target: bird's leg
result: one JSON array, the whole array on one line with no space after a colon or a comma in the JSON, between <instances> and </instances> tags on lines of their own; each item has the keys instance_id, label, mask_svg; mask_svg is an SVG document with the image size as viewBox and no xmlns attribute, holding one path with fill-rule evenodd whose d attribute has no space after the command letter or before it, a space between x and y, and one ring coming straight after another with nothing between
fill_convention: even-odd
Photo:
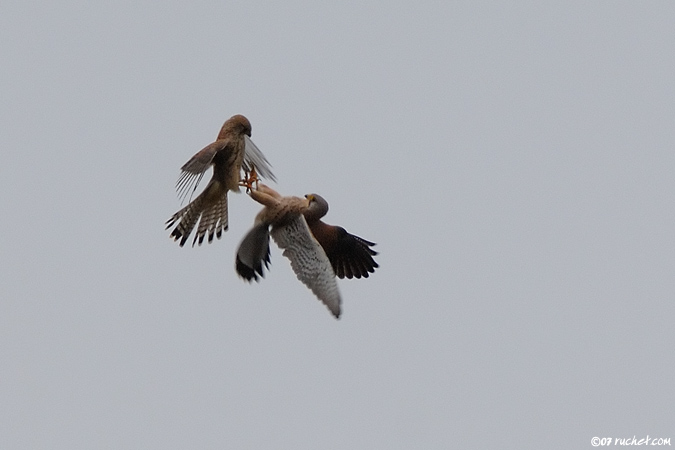
<instances>
[{"instance_id":1,"label":"bird's leg","mask_svg":"<svg viewBox=\"0 0 675 450\"><path fill-rule=\"evenodd\" d=\"M245 175L244 179L240 180L240 186L246 187L246 192L249 193L254 189L253 187L255 183L255 188L257 191L258 187L259 179L256 171L253 165L250 172L245 172Z\"/></svg>"},{"instance_id":2,"label":"bird's leg","mask_svg":"<svg viewBox=\"0 0 675 450\"><path fill-rule=\"evenodd\" d=\"M255 188L257 191L260 179L259 178L256 171L255 166L252 165L248 180L249 190L253 190L253 185L255 182Z\"/></svg>"}]
</instances>

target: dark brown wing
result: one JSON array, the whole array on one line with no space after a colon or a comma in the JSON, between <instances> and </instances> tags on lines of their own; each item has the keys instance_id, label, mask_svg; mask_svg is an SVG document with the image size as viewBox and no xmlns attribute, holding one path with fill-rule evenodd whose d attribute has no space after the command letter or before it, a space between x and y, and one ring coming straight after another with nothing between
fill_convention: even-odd
<instances>
[{"instance_id":1,"label":"dark brown wing","mask_svg":"<svg viewBox=\"0 0 675 450\"><path fill-rule=\"evenodd\" d=\"M377 244L354 235L350 234L342 227L329 225L319 220L311 224L310 228L313 234L322 246L331 263L337 277L342 278L368 278L370 273L374 273L375 269L379 267L372 257L378 254L371 247Z\"/></svg>"}]
</instances>

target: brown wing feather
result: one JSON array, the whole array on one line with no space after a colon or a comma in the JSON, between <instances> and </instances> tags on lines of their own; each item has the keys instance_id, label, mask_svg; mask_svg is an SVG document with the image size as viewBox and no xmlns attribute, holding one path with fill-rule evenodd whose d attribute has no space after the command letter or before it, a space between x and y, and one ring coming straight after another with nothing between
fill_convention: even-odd
<instances>
[{"instance_id":1,"label":"brown wing feather","mask_svg":"<svg viewBox=\"0 0 675 450\"><path fill-rule=\"evenodd\" d=\"M176 184L176 188L181 199L184 199L188 193L192 194L196 189L204 174L212 164L215 156L223 147L224 141L217 141L208 145L197 153L181 167L181 174Z\"/></svg>"}]
</instances>

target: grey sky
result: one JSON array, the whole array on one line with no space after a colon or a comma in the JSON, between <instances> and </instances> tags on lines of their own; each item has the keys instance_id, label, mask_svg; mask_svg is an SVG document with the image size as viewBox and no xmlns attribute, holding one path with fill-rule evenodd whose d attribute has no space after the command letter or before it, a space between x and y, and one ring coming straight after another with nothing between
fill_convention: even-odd
<instances>
[{"instance_id":1,"label":"grey sky","mask_svg":"<svg viewBox=\"0 0 675 450\"><path fill-rule=\"evenodd\" d=\"M0 9L1 119L0 209L5 220L0 245L0 449L239 448L314 449L591 448L591 437L675 437L674 337L675 301L675 180L675 5L669 2L462 2L342 2L331 6L318 2L33 2L5 1ZM173 189L181 164L215 137L224 120L239 112L252 120L254 141L274 166L279 191L286 195L321 194L332 206L326 220L377 243L379 270L368 280L340 280L344 315L338 322L295 278L286 259L274 247L271 271L262 283L247 285L233 270L235 249L260 207L243 194L230 196L230 229L220 241L197 248L178 248L162 225L181 205Z\"/></svg>"}]
</instances>

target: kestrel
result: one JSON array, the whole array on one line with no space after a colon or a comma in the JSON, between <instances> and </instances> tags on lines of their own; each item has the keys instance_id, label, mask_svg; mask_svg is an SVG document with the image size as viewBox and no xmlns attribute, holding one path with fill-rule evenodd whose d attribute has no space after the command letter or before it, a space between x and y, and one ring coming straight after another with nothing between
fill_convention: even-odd
<instances>
[{"instance_id":1,"label":"kestrel","mask_svg":"<svg viewBox=\"0 0 675 450\"><path fill-rule=\"evenodd\" d=\"M254 280L259 281L259 276L264 276L263 263L267 268L270 262L269 241L270 234L289 260L296 275L326 305L337 319L340 315L340 297L335 276L337 272L343 277L366 277L378 266L371 256L377 254L369 247L375 244L349 234L342 228L325 224L319 220L328 210L327 202L321 197L315 194L308 195L303 199L296 197L284 197L262 183L258 189L251 192L252 198L265 206L256 217L254 227L246 234L239 247L236 258L236 269L238 274L248 281ZM312 227L317 230L317 235L313 234Z\"/></svg>"},{"instance_id":2,"label":"kestrel","mask_svg":"<svg viewBox=\"0 0 675 450\"><path fill-rule=\"evenodd\" d=\"M222 232L228 229L227 191L239 192L239 186L244 185L240 179L240 174L242 167L247 175L256 170L264 177L274 181L275 179L267 160L251 139L251 125L248 119L242 115L234 115L224 123L215 141L198 152L180 168L182 172L176 184L177 189L181 198L193 193L207 169L213 165L213 175L203 192L187 205L174 214L166 223L166 229L176 225L170 236L175 240L180 240L180 246L184 245L193 229L198 225L193 242L201 245L208 233L208 242L212 242L214 235L221 239Z\"/></svg>"}]
</instances>

